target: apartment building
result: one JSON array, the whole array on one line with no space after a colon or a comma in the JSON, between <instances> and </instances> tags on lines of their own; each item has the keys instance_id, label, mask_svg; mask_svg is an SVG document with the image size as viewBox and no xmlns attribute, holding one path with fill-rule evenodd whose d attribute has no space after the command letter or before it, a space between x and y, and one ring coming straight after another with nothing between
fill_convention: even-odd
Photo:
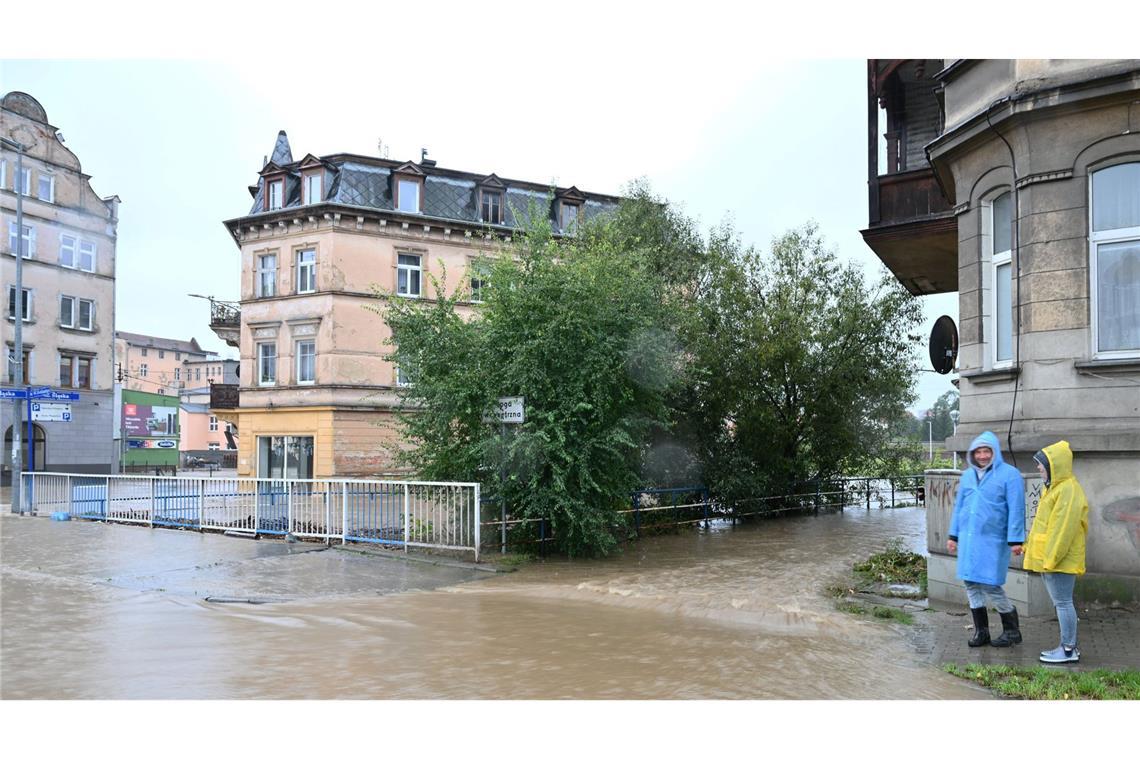
<instances>
[{"instance_id":1,"label":"apartment building","mask_svg":"<svg viewBox=\"0 0 1140 760\"><path fill-rule=\"evenodd\" d=\"M1062 438L1072 444L1075 471L1091 503L1088 542L1089 585L1099 576L1113 576L1107 587L1140 590L1140 296L1140 60L985 59L884 59L868 61L868 228L862 232L865 241L913 294L958 292L960 422L947 446L962 453L983 429L997 433L1011 461L1034 483L1033 452ZM935 540L931 545L931 589L952 561Z\"/></svg>"},{"instance_id":2,"label":"apartment building","mask_svg":"<svg viewBox=\"0 0 1140 760\"><path fill-rule=\"evenodd\" d=\"M235 424L239 433L238 474L265 477L373 476L394 470L389 446L400 441L392 412L403 375L387 358L389 330L375 310L379 298L433 298L430 277L445 278L449 294L461 286L470 294L460 309L476 309L481 284L476 263L481 256L492 255L534 213L548 215L556 234L572 234L576 224L616 207L617 197L442 168L433 161L405 162L352 154L308 155L295 162L286 133L280 132L272 155L249 190L254 200L247 214L224 222L241 254L240 304L213 304L211 325L219 337L240 348L240 392L211 406L215 414Z\"/></svg>"},{"instance_id":3,"label":"apartment building","mask_svg":"<svg viewBox=\"0 0 1140 760\"><path fill-rule=\"evenodd\" d=\"M21 412L24 468L110 473L116 466L118 450L111 438L114 424L113 386L116 248L119 198L97 196L76 155L65 146L62 132L50 123L42 105L29 94L12 91L0 99L0 136L25 147L19 172L16 151L5 143L0 149L0 269L3 275L6 309L2 324L5 366L0 385L6 388L44 387L78 396L77 400L33 408L25 403ZM11 401L0 403L0 426L5 436L3 463L4 482L10 480L10 452L15 414ZM14 330L18 303L22 306L22 356L16 358ZM22 291L16 294L15 258L19 239L23 244ZM16 230L17 193L22 195L23 229ZM31 453L27 445L27 414L32 414Z\"/></svg>"},{"instance_id":4,"label":"apartment building","mask_svg":"<svg viewBox=\"0 0 1140 760\"><path fill-rule=\"evenodd\" d=\"M124 389L177 397L186 388L208 383L212 380L222 381L226 366L217 353L202 349L193 337L189 341L118 331L115 334L115 359Z\"/></svg>"}]
</instances>

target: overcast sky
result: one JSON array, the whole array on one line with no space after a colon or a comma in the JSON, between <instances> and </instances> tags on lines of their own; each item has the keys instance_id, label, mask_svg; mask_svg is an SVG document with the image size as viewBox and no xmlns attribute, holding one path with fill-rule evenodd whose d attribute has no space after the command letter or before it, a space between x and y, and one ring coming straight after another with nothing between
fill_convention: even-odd
<instances>
[{"instance_id":1,"label":"overcast sky","mask_svg":"<svg viewBox=\"0 0 1140 760\"><path fill-rule=\"evenodd\" d=\"M506 4L491 33L475 7L467 3L432 16L358 11L358 23L328 28L296 20L297 32L279 47L256 33L194 19L176 38L131 35L87 6L76 7L104 31L106 44L92 46L90 34L54 51L32 45L15 53L106 56L119 50L143 60L0 60L0 91L22 90L37 98L80 160L97 194L121 197L117 276L117 329L197 340L207 348L234 354L208 330L208 305L189 293L237 299L240 257L221 221L246 214L253 182L280 129L288 131L294 157L342 152L376 155L381 139L392 159L418 159L423 146L444 167L612 193L639 176L707 227L730 218L746 242L766 247L782 231L813 219L842 257L859 262L874 277L883 268L858 233L866 225L865 56L873 53L823 41L791 48L772 31L710 12L702 15L650 14L604 6L604 23L586 9L569 19L537 18L530 9L521 23ZM948 377L920 372L916 409L926 408L951 386ZM925 335L939 314L957 317L956 295L924 297ZM199 27L211 46L196 46L192 32ZM157 60L186 55L210 60ZM850 58L830 57L846 48Z\"/></svg>"}]
</instances>

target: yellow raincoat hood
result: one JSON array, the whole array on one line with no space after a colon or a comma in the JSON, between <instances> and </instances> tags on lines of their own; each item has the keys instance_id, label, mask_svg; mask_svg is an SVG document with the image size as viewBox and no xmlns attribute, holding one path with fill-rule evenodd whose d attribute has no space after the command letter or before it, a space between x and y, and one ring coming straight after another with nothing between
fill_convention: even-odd
<instances>
[{"instance_id":1,"label":"yellow raincoat hood","mask_svg":"<svg viewBox=\"0 0 1140 760\"><path fill-rule=\"evenodd\" d=\"M1080 574L1085 573L1086 541L1088 526L1088 504L1084 493L1072 470L1073 455L1067 441L1060 441L1042 449L1050 464L1051 484L1043 491L1026 545L1023 565L1024 569L1039 572L1053 572Z\"/></svg>"}]
</instances>

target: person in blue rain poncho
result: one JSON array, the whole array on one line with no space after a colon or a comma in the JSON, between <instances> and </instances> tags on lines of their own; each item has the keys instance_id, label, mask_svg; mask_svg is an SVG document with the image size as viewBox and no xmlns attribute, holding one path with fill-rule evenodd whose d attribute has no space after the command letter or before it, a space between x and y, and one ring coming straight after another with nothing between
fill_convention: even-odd
<instances>
[{"instance_id":1,"label":"person in blue rain poncho","mask_svg":"<svg viewBox=\"0 0 1140 760\"><path fill-rule=\"evenodd\" d=\"M1017 611L1002 588L1006 580L1010 554L1021 555L1025 536L1025 504L1024 481L1018 469L1004 462L997 436L987 430L973 440L967 455L968 466L962 473L949 530L947 549L958 556L957 577L964 582L974 624L974 634L968 643L970 647L985 646L1007 647L1022 641ZM987 599L998 611L1004 628L1001 637L990 640Z\"/></svg>"}]
</instances>

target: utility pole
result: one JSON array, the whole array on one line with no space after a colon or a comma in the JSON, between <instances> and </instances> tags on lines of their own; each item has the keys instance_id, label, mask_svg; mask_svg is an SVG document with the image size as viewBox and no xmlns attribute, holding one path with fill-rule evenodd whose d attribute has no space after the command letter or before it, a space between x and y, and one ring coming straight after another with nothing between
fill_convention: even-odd
<instances>
[{"instance_id":1,"label":"utility pole","mask_svg":"<svg viewBox=\"0 0 1140 760\"><path fill-rule=\"evenodd\" d=\"M23 356L23 346L22 325L25 315L22 281L22 265L24 248L22 197L30 188L24 184L22 160L27 146L0 136L0 143L15 150L17 154L15 179L16 199L15 303L14 346L8 365L14 367L14 384L29 386L23 382L25 371ZM22 473L21 446L21 399L13 398L13 436L11 454L11 492L12 496L11 512L22 515L21 487ZM29 420L31 415L30 399L27 400Z\"/></svg>"}]
</instances>

